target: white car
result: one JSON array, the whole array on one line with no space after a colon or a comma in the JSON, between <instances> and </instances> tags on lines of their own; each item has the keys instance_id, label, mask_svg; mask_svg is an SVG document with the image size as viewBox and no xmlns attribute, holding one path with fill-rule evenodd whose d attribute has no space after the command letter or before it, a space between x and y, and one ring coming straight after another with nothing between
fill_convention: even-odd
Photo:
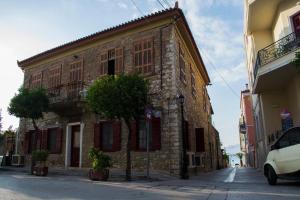
<instances>
[{"instance_id":1,"label":"white car","mask_svg":"<svg viewBox=\"0 0 300 200\"><path fill-rule=\"evenodd\" d=\"M276 143L271 146L271 150L268 155L266 161L264 165L264 174L267 178L269 184L274 186L277 182L278 178L295 180L300 178L300 127L295 127L286 131L276 142Z\"/></svg>"}]
</instances>

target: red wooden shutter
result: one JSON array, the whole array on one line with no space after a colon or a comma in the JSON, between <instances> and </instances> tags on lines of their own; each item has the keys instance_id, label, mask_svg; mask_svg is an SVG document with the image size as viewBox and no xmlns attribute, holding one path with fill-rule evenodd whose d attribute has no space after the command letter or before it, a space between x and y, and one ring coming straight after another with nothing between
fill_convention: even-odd
<instances>
[{"instance_id":1,"label":"red wooden shutter","mask_svg":"<svg viewBox=\"0 0 300 200\"><path fill-rule=\"evenodd\" d=\"M82 90L83 86L83 60L79 60L70 64L69 80L68 93L68 97L70 98L74 98L79 97L79 92Z\"/></svg>"},{"instance_id":2,"label":"red wooden shutter","mask_svg":"<svg viewBox=\"0 0 300 200\"><path fill-rule=\"evenodd\" d=\"M152 144L151 149L154 150L160 150L161 148L161 119L159 118L152 118L151 122L152 124Z\"/></svg>"},{"instance_id":3,"label":"red wooden shutter","mask_svg":"<svg viewBox=\"0 0 300 200\"><path fill-rule=\"evenodd\" d=\"M61 128L57 128L56 131L56 149L55 153L59 153L57 154L61 153L62 149L62 139L63 129Z\"/></svg>"},{"instance_id":4,"label":"red wooden shutter","mask_svg":"<svg viewBox=\"0 0 300 200\"><path fill-rule=\"evenodd\" d=\"M205 148L204 133L204 128L197 128L195 129L196 143L196 152L205 152Z\"/></svg>"},{"instance_id":5,"label":"red wooden shutter","mask_svg":"<svg viewBox=\"0 0 300 200\"><path fill-rule=\"evenodd\" d=\"M131 150L137 150L138 146L137 141L137 125L136 121L132 121L131 124L131 140L130 142L131 146Z\"/></svg>"},{"instance_id":6,"label":"red wooden shutter","mask_svg":"<svg viewBox=\"0 0 300 200\"><path fill-rule=\"evenodd\" d=\"M121 122L119 121L114 121L113 124L113 151L120 151L121 149Z\"/></svg>"},{"instance_id":7,"label":"red wooden shutter","mask_svg":"<svg viewBox=\"0 0 300 200\"><path fill-rule=\"evenodd\" d=\"M103 52L100 56L100 65L99 74L100 76L103 75L107 74L108 68L108 54L106 50L105 52Z\"/></svg>"},{"instance_id":8,"label":"red wooden shutter","mask_svg":"<svg viewBox=\"0 0 300 200\"><path fill-rule=\"evenodd\" d=\"M48 74L48 83L47 87L50 94L50 95L54 96L58 96L60 91L59 85L60 87L61 83L61 75L62 67L60 66L58 67L54 67L56 68L49 69Z\"/></svg>"},{"instance_id":9,"label":"red wooden shutter","mask_svg":"<svg viewBox=\"0 0 300 200\"><path fill-rule=\"evenodd\" d=\"M31 132L26 132L25 135L24 140L24 144L23 149L24 147L24 153L29 154L30 152L30 146Z\"/></svg>"},{"instance_id":10,"label":"red wooden shutter","mask_svg":"<svg viewBox=\"0 0 300 200\"><path fill-rule=\"evenodd\" d=\"M189 150L190 150L190 146L189 135L189 125L188 121L184 121L185 124L184 125L185 130L184 133L185 138L186 142L186 149Z\"/></svg>"},{"instance_id":11,"label":"red wooden shutter","mask_svg":"<svg viewBox=\"0 0 300 200\"><path fill-rule=\"evenodd\" d=\"M36 134L36 140L37 140L36 144L36 148L37 150L41 149L42 141L42 131L40 130L34 134Z\"/></svg>"},{"instance_id":12,"label":"red wooden shutter","mask_svg":"<svg viewBox=\"0 0 300 200\"><path fill-rule=\"evenodd\" d=\"M119 48L116 48L115 53L116 51L115 62L115 74L119 74L123 72L123 47Z\"/></svg>"},{"instance_id":13,"label":"red wooden shutter","mask_svg":"<svg viewBox=\"0 0 300 200\"><path fill-rule=\"evenodd\" d=\"M30 89L35 89L33 88L41 87L42 85L42 78L43 74L44 73L41 72L31 75L30 85Z\"/></svg>"},{"instance_id":14,"label":"red wooden shutter","mask_svg":"<svg viewBox=\"0 0 300 200\"><path fill-rule=\"evenodd\" d=\"M102 140L101 133L101 124L94 124L94 147L100 149L101 151L102 147L102 145L101 138Z\"/></svg>"},{"instance_id":15,"label":"red wooden shutter","mask_svg":"<svg viewBox=\"0 0 300 200\"><path fill-rule=\"evenodd\" d=\"M297 15L293 17L293 19L294 29L297 36L300 36L300 14L297 14Z\"/></svg>"},{"instance_id":16,"label":"red wooden shutter","mask_svg":"<svg viewBox=\"0 0 300 200\"><path fill-rule=\"evenodd\" d=\"M45 150L48 150L48 130L42 130L42 137L41 148Z\"/></svg>"}]
</instances>

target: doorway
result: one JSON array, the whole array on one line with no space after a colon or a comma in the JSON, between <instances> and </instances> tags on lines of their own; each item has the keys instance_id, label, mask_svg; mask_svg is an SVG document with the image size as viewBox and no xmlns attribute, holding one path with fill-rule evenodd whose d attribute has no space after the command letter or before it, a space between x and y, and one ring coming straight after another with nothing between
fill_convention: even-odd
<instances>
[{"instance_id":1,"label":"doorway","mask_svg":"<svg viewBox=\"0 0 300 200\"><path fill-rule=\"evenodd\" d=\"M80 125L75 125L77 126L71 126L71 163L71 167L79 167L80 149Z\"/></svg>"},{"instance_id":2,"label":"doorway","mask_svg":"<svg viewBox=\"0 0 300 200\"><path fill-rule=\"evenodd\" d=\"M300 35L300 13L297 14L292 17L292 18L294 29L294 31L297 37L299 37Z\"/></svg>"}]
</instances>

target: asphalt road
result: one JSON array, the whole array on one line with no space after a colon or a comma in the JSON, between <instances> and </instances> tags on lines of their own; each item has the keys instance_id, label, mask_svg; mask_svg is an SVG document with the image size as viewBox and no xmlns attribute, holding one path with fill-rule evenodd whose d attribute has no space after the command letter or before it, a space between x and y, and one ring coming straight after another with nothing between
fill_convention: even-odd
<instances>
[{"instance_id":1,"label":"asphalt road","mask_svg":"<svg viewBox=\"0 0 300 200\"><path fill-rule=\"evenodd\" d=\"M246 200L273 200L282 199L286 200L291 199L300 200L300 182L279 181L279 184L275 186L269 186L261 173L254 169L246 168L230 168L200 175L189 180L178 180L147 182L143 181L131 182L93 182L83 177L67 176L58 176L38 177L32 176L22 173L3 171L0 170L0 199L10 200L49 199L66 199L70 200L89 199L159 199L184 199L233 200L239 199Z\"/></svg>"}]
</instances>

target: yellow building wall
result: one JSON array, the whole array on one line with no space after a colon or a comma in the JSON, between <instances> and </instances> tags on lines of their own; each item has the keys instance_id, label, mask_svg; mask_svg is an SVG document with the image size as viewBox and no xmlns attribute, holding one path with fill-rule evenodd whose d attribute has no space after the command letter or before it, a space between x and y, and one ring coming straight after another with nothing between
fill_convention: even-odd
<instances>
[{"instance_id":1,"label":"yellow building wall","mask_svg":"<svg viewBox=\"0 0 300 200\"><path fill-rule=\"evenodd\" d=\"M297 4L298 0L285 0L281 2L278 7L276 16L274 19L273 27L272 32L274 40L274 42L293 32L293 23L291 18L292 16L300 11L300 5Z\"/></svg>"}]
</instances>

